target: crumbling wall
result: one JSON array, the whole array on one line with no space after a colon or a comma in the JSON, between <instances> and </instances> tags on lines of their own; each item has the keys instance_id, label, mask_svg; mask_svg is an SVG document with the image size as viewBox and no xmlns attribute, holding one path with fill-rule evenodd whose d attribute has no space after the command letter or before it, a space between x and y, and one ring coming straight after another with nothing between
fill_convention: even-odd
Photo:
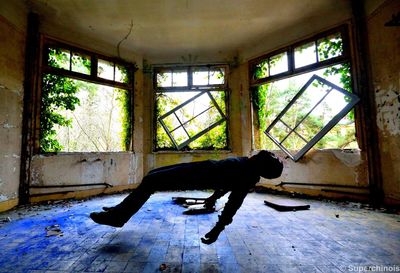
<instances>
[{"instance_id":1,"label":"crumbling wall","mask_svg":"<svg viewBox=\"0 0 400 273\"><path fill-rule=\"evenodd\" d=\"M377 114L377 122L379 138L379 144L381 159L383 184L384 196L387 203L400 203L400 26L385 26L386 23L394 19L395 16L400 14L400 2L395 0L386 1L371 14L368 19L368 31L373 85L374 89Z\"/></svg>"},{"instance_id":2,"label":"crumbling wall","mask_svg":"<svg viewBox=\"0 0 400 273\"><path fill-rule=\"evenodd\" d=\"M22 122L23 100L24 59L25 41L25 33L22 26L17 26L8 18L4 18L2 12L0 14L0 65L1 69L0 76L0 171L0 211L5 210L14 206L18 203L18 195L20 171L21 139L21 128Z\"/></svg>"},{"instance_id":3,"label":"crumbling wall","mask_svg":"<svg viewBox=\"0 0 400 273\"><path fill-rule=\"evenodd\" d=\"M54 155L37 155L33 157L31 167L31 186L30 191L31 197L40 196L47 193L51 194L59 192L99 190L116 191L125 189L135 187L135 173L136 159L134 154L129 152L122 153L74 153ZM106 184L113 186L107 189ZM75 187L74 185L81 185Z\"/></svg>"}]
</instances>

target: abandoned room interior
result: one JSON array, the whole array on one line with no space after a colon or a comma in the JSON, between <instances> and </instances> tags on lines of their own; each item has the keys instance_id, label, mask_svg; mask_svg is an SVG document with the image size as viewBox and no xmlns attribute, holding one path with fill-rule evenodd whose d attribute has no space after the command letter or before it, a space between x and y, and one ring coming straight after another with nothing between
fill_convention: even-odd
<instances>
[{"instance_id":1,"label":"abandoned room interior","mask_svg":"<svg viewBox=\"0 0 400 273\"><path fill-rule=\"evenodd\" d=\"M352 272L400 272L400 1L396 0L242 0L201 0L107 1L99 0L0 0L0 250L0 272ZM206 246L200 239L217 221L229 194L218 200L214 213L185 215L185 208L172 202L173 197L180 196L205 198L210 191L156 192L123 228L95 224L89 217L90 213L116 204L140 184L144 176L153 169L179 163L252 156L261 150L270 150L284 160L283 174L275 179L261 179L215 243ZM288 205L288 211L278 210L268 203ZM292 203L307 205L305 209L289 209Z\"/></svg>"}]
</instances>

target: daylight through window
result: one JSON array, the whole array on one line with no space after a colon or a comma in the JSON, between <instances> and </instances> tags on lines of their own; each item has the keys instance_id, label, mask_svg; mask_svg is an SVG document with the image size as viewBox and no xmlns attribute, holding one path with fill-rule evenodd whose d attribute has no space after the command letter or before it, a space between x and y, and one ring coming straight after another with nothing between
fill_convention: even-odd
<instances>
[{"instance_id":1,"label":"daylight through window","mask_svg":"<svg viewBox=\"0 0 400 273\"><path fill-rule=\"evenodd\" d=\"M335 118L338 113L348 105L351 95L340 95L332 91L306 119L300 123L309 109L321 95L321 82L329 83L346 92L352 92L352 84L350 58L348 47L347 33L345 28L339 28L323 33L312 38L260 57L250 62L252 94L253 105L256 113L256 128L260 133L255 145L259 148L275 150L279 148L284 149L293 157L294 152L288 151L301 151L312 139L312 145L318 148L359 148L355 136L355 126L353 109L339 120ZM310 80L317 78L323 79L309 85L297 102L292 104L292 108L286 111L284 116L271 127L272 124L287 106L298 94ZM334 118L336 125L328 131L323 130L324 134L319 134L320 130ZM318 140L313 138L318 135ZM276 138L271 138L272 134Z\"/></svg>"},{"instance_id":2,"label":"daylight through window","mask_svg":"<svg viewBox=\"0 0 400 273\"><path fill-rule=\"evenodd\" d=\"M226 66L196 66L192 67L160 68L155 69L155 82L154 80L156 99L156 107L155 150L190 150L227 149L228 143L226 121L227 120L226 107Z\"/></svg>"},{"instance_id":3,"label":"daylight through window","mask_svg":"<svg viewBox=\"0 0 400 273\"><path fill-rule=\"evenodd\" d=\"M50 42L44 46L44 67L42 77L41 108L40 117L40 151L45 152L101 152L124 151L129 150L131 146L131 79L132 67L128 65L88 52L79 49L71 48L67 45Z\"/></svg>"}]
</instances>

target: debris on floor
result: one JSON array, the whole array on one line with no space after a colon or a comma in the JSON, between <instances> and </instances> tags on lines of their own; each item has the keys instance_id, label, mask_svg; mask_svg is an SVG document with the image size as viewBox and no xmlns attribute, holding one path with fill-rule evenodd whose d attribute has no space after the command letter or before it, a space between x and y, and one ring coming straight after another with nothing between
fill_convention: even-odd
<instances>
[{"instance_id":1,"label":"debris on floor","mask_svg":"<svg viewBox=\"0 0 400 273\"><path fill-rule=\"evenodd\" d=\"M187 206L187 210L186 210L182 213L188 215L205 214L210 213L214 213L216 210L215 206L211 207L213 208L208 208L203 204L198 204L200 205L195 205Z\"/></svg>"},{"instance_id":2,"label":"debris on floor","mask_svg":"<svg viewBox=\"0 0 400 273\"><path fill-rule=\"evenodd\" d=\"M163 264L160 264L159 269L161 271L165 271L167 269L167 265L165 263L161 263Z\"/></svg>"},{"instance_id":3,"label":"debris on floor","mask_svg":"<svg viewBox=\"0 0 400 273\"><path fill-rule=\"evenodd\" d=\"M1 218L0 221L0 223L7 223L12 221L10 217L4 217L6 218Z\"/></svg>"},{"instance_id":4,"label":"debris on floor","mask_svg":"<svg viewBox=\"0 0 400 273\"><path fill-rule=\"evenodd\" d=\"M202 198L184 197L172 197L172 199L175 204L186 205L204 204L206 198Z\"/></svg>"},{"instance_id":5,"label":"debris on floor","mask_svg":"<svg viewBox=\"0 0 400 273\"><path fill-rule=\"evenodd\" d=\"M61 230L60 226L57 224L53 225L52 225L45 228L47 232L46 235L46 237L55 236L63 236L63 232Z\"/></svg>"},{"instance_id":6,"label":"debris on floor","mask_svg":"<svg viewBox=\"0 0 400 273\"><path fill-rule=\"evenodd\" d=\"M297 201L296 201L289 199L273 199L275 200L271 201L264 200L264 203L268 206L273 208L279 211L291 211L308 210L310 207L310 205Z\"/></svg>"}]
</instances>

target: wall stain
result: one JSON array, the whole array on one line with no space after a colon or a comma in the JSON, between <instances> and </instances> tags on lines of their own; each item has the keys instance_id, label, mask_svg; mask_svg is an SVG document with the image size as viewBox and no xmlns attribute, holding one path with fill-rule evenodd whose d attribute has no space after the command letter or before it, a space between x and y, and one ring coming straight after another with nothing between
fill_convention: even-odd
<instances>
[{"instance_id":1,"label":"wall stain","mask_svg":"<svg viewBox=\"0 0 400 273\"><path fill-rule=\"evenodd\" d=\"M375 89L376 91L377 118L377 124L379 129L392 135L400 135L400 92L392 86L390 86L388 90L381 89L379 86Z\"/></svg>"}]
</instances>

